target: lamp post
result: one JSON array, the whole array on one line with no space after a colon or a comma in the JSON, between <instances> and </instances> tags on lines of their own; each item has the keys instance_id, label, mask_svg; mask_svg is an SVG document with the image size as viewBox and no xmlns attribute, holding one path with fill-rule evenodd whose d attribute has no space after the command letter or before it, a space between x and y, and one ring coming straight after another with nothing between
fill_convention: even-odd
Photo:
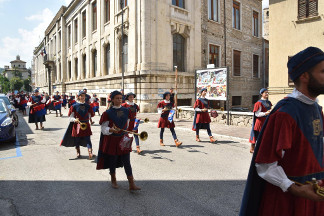
<instances>
[{"instance_id":1,"label":"lamp post","mask_svg":"<svg viewBox=\"0 0 324 216\"><path fill-rule=\"evenodd\" d=\"M124 0L120 0L121 14L122 18L121 29L121 47L122 53L121 51L122 57L121 55L122 75L122 88L124 91L124 66L123 62L124 54L124 40L123 25L123 12L124 4Z\"/></svg>"}]
</instances>

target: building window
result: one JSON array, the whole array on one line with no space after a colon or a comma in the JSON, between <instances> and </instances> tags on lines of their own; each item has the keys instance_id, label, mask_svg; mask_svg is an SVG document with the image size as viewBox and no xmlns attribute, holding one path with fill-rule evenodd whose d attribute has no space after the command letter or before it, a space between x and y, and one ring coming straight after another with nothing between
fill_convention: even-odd
<instances>
[{"instance_id":1,"label":"building window","mask_svg":"<svg viewBox=\"0 0 324 216\"><path fill-rule=\"evenodd\" d=\"M233 1L233 19L232 17L233 21L232 19L233 24L233 28L240 30L240 3L236 1Z\"/></svg>"},{"instance_id":2,"label":"building window","mask_svg":"<svg viewBox=\"0 0 324 216\"><path fill-rule=\"evenodd\" d=\"M259 95L253 95L252 98L252 104L255 104L259 99Z\"/></svg>"},{"instance_id":3,"label":"building window","mask_svg":"<svg viewBox=\"0 0 324 216\"><path fill-rule=\"evenodd\" d=\"M67 37L68 44L68 48L72 47L71 46L71 25L69 25L68 28L68 37L67 35L68 39Z\"/></svg>"},{"instance_id":4,"label":"building window","mask_svg":"<svg viewBox=\"0 0 324 216\"><path fill-rule=\"evenodd\" d=\"M291 79L289 75L289 72L288 74L288 86L290 87L294 87L294 83ZM288 56L288 62L292 57L293 56Z\"/></svg>"},{"instance_id":5,"label":"building window","mask_svg":"<svg viewBox=\"0 0 324 216\"><path fill-rule=\"evenodd\" d=\"M318 16L318 0L298 0L298 19L301 19L311 17Z\"/></svg>"},{"instance_id":6,"label":"building window","mask_svg":"<svg viewBox=\"0 0 324 216\"><path fill-rule=\"evenodd\" d=\"M78 71L78 58L75 58L75 66L74 64L75 72L75 79L78 79L78 74L79 76Z\"/></svg>"},{"instance_id":7,"label":"building window","mask_svg":"<svg viewBox=\"0 0 324 216\"><path fill-rule=\"evenodd\" d=\"M236 50L233 50L233 75L236 76L240 76L241 74L241 70L240 72L241 66L241 52Z\"/></svg>"},{"instance_id":8,"label":"building window","mask_svg":"<svg viewBox=\"0 0 324 216\"><path fill-rule=\"evenodd\" d=\"M232 106L240 106L241 104L242 97L240 96L232 96Z\"/></svg>"},{"instance_id":9,"label":"building window","mask_svg":"<svg viewBox=\"0 0 324 216\"><path fill-rule=\"evenodd\" d=\"M92 31L95 31L97 28L97 5L95 0L92 4Z\"/></svg>"},{"instance_id":10,"label":"building window","mask_svg":"<svg viewBox=\"0 0 324 216\"><path fill-rule=\"evenodd\" d=\"M71 80L72 74L71 61L68 61L68 70L69 76L69 80Z\"/></svg>"},{"instance_id":11,"label":"building window","mask_svg":"<svg viewBox=\"0 0 324 216\"><path fill-rule=\"evenodd\" d=\"M215 21L219 21L218 18L219 17L218 14L218 0L208 0L208 18L211 20Z\"/></svg>"},{"instance_id":12,"label":"building window","mask_svg":"<svg viewBox=\"0 0 324 216\"><path fill-rule=\"evenodd\" d=\"M83 70L83 78L86 78L86 70L87 72L86 67L86 55L84 55L82 56L82 60L83 64L82 62Z\"/></svg>"},{"instance_id":13,"label":"building window","mask_svg":"<svg viewBox=\"0 0 324 216\"><path fill-rule=\"evenodd\" d=\"M259 76L259 56L257 55L253 55L253 76L254 78L258 78Z\"/></svg>"},{"instance_id":14,"label":"building window","mask_svg":"<svg viewBox=\"0 0 324 216\"><path fill-rule=\"evenodd\" d=\"M75 19L74 24L74 32L75 38L74 36L75 40L75 43L78 43L78 19Z\"/></svg>"},{"instance_id":15,"label":"building window","mask_svg":"<svg viewBox=\"0 0 324 216\"><path fill-rule=\"evenodd\" d=\"M104 5L105 3L105 23L109 22L110 20L110 0L105 0Z\"/></svg>"},{"instance_id":16,"label":"building window","mask_svg":"<svg viewBox=\"0 0 324 216\"><path fill-rule=\"evenodd\" d=\"M86 12L85 10L82 14L82 36L83 38L86 37Z\"/></svg>"},{"instance_id":17,"label":"building window","mask_svg":"<svg viewBox=\"0 0 324 216\"><path fill-rule=\"evenodd\" d=\"M106 65L105 64L106 68L106 75L110 74L109 73L110 65L110 44L108 44L105 49Z\"/></svg>"},{"instance_id":18,"label":"building window","mask_svg":"<svg viewBox=\"0 0 324 216\"><path fill-rule=\"evenodd\" d=\"M182 8L185 8L185 0L172 0L172 5Z\"/></svg>"},{"instance_id":19,"label":"building window","mask_svg":"<svg viewBox=\"0 0 324 216\"><path fill-rule=\"evenodd\" d=\"M184 51L185 41L184 37L179 34L174 34L173 37L173 66L177 66L178 70L179 71L183 71L185 70L184 65Z\"/></svg>"},{"instance_id":20,"label":"building window","mask_svg":"<svg viewBox=\"0 0 324 216\"><path fill-rule=\"evenodd\" d=\"M61 30L58 34L58 51L61 51Z\"/></svg>"},{"instance_id":21,"label":"building window","mask_svg":"<svg viewBox=\"0 0 324 216\"><path fill-rule=\"evenodd\" d=\"M209 64L213 64L216 66L214 67L219 67L219 50L220 50L219 46L217 46L210 44L209 47Z\"/></svg>"},{"instance_id":22,"label":"building window","mask_svg":"<svg viewBox=\"0 0 324 216\"><path fill-rule=\"evenodd\" d=\"M259 35L259 20L258 16L259 16L258 12L254 11L253 12L253 36L254 36L258 37Z\"/></svg>"},{"instance_id":23,"label":"building window","mask_svg":"<svg viewBox=\"0 0 324 216\"><path fill-rule=\"evenodd\" d=\"M128 36L126 35L124 35L122 50L121 49L122 55L122 69L124 72L128 70Z\"/></svg>"},{"instance_id":24,"label":"building window","mask_svg":"<svg viewBox=\"0 0 324 216\"><path fill-rule=\"evenodd\" d=\"M94 50L92 53L92 64L93 74L95 78L97 75L97 50Z\"/></svg>"}]
</instances>

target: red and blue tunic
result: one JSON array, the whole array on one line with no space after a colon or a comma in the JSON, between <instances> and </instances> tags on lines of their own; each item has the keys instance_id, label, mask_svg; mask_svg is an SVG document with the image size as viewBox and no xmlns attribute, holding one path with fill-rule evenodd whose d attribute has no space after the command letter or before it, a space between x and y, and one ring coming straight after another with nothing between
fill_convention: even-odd
<instances>
[{"instance_id":1,"label":"red and blue tunic","mask_svg":"<svg viewBox=\"0 0 324 216\"><path fill-rule=\"evenodd\" d=\"M85 96L85 101L87 104L91 104L90 103L91 96L87 94Z\"/></svg>"},{"instance_id":2,"label":"red and blue tunic","mask_svg":"<svg viewBox=\"0 0 324 216\"><path fill-rule=\"evenodd\" d=\"M281 166L289 179L304 184L314 178L318 180L324 179L324 158L323 135L323 116L322 109L316 102L312 105L306 104L294 98L289 98L284 99L278 103L266 121L259 138L259 141L254 153L243 201L240 215L260 215L264 216L271 215L287 215L291 216L310 215L324 215L324 206L322 202L317 202L295 196L288 192L284 192L278 187L265 181L255 174L255 163L262 164L268 164L278 162L278 166ZM255 202L259 200L258 204ZM252 210L256 212L251 213Z\"/></svg>"},{"instance_id":3,"label":"red and blue tunic","mask_svg":"<svg viewBox=\"0 0 324 216\"><path fill-rule=\"evenodd\" d=\"M31 97L30 97L28 102L32 103L30 104L36 104L32 106L31 107L29 113L29 118L28 122L31 123L43 122L45 121L45 117L46 113L45 105L46 104L42 103L43 97L39 96L33 96Z\"/></svg>"},{"instance_id":4,"label":"red and blue tunic","mask_svg":"<svg viewBox=\"0 0 324 216\"><path fill-rule=\"evenodd\" d=\"M94 112L98 112L99 108L99 99L96 97L95 97L90 105L92 107L93 111Z\"/></svg>"},{"instance_id":5,"label":"red and blue tunic","mask_svg":"<svg viewBox=\"0 0 324 216\"><path fill-rule=\"evenodd\" d=\"M62 105L65 107L67 103L67 98L69 97L65 94L63 94L62 97L63 100Z\"/></svg>"},{"instance_id":6,"label":"red and blue tunic","mask_svg":"<svg viewBox=\"0 0 324 216\"><path fill-rule=\"evenodd\" d=\"M199 112L195 111L194 119L193 124L192 130L194 130L195 132L197 124L201 124L200 128L202 129L206 129L208 127L204 127L204 124L209 124L211 121L210 117L208 112ZM200 109L209 108L209 102L207 98L198 98L195 103L194 105L194 109L198 108Z\"/></svg>"},{"instance_id":7,"label":"red and blue tunic","mask_svg":"<svg viewBox=\"0 0 324 216\"><path fill-rule=\"evenodd\" d=\"M169 114L171 109L174 108L174 104L170 102L168 103L164 100L160 102L159 102L157 106L157 108L163 109L165 108L169 109L169 110L162 112L158 123L158 128L174 128L175 126L174 121L170 122L168 119Z\"/></svg>"},{"instance_id":8,"label":"red and blue tunic","mask_svg":"<svg viewBox=\"0 0 324 216\"><path fill-rule=\"evenodd\" d=\"M51 98L53 98L53 105L55 109L56 110L60 110L62 105L61 96L59 95L55 95Z\"/></svg>"},{"instance_id":9,"label":"red and blue tunic","mask_svg":"<svg viewBox=\"0 0 324 216\"><path fill-rule=\"evenodd\" d=\"M129 126L127 130L132 131L134 129L135 125L135 121L137 113L140 110L138 105L134 103L134 105L131 105L127 103L123 103L122 106L129 109L130 113L130 119Z\"/></svg>"},{"instance_id":10,"label":"red and blue tunic","mask_svg":"<svg viewBox=\"0 0 324 216\"><path fill-rule=\"evenodd\" d=\"M84 137L92 135L91 127L89 123L90 117L94 117L94 113L89 105L85 103L84 104L80 103L77 103L72 106L71 106L69 110L68 115L70 117L73 112L74 117L79 119L81 123L86 123L87 125L87 129L85 130L81 130L80 128L80 124L74 122L72 130L72 137Z\"/></svg>"}]
</instances>

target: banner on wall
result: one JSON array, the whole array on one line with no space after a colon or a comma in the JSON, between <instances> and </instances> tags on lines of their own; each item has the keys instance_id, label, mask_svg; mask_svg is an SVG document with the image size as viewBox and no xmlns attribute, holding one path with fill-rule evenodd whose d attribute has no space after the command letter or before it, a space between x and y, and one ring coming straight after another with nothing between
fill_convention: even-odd
<instances>
[{"instance_id":1,"label":"banner on wall","mask_svg":"<svg viewBox=\"0 0 324 216\"><path fill-rule=\"evenodd\" d=\"M197 99L199 96L200 90L203 88L207 88L207 93L206 98L209 100L222 100L226 101L227 95L227 68L212 68L214 69L209 69L197 70L196 73L196 87Z\"/></svg>"}]
</instances>

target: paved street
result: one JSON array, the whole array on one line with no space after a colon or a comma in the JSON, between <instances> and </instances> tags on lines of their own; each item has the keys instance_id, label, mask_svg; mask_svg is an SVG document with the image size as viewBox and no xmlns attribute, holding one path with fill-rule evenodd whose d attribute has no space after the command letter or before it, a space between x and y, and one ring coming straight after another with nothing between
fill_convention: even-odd
<instances>
[{"instance_id":1,"label":"paved street","mask_svg":"<svg viewBox=\"0 0 324 216\"><path fill-rule=\"evenodd\" d=\"M34 124L27 124L27 116L21 116L17 133L19 138L17 144L1 144L0 149L0 215L223 215L238 215L240 204L251 157L247 139L227 137L225 130L230 131L235 134L241 134L239 127L218 126L221 133L214 132L225 136L216 136L219 142L210 145L206 131L202 131L201 135L202 143L194 142L195 132L191 131L191 122L181 121L175 123L182 126L176 128L177 136L184 143L180 148L176 148L172 139L170 131L166 130L164 139L165 147L159 147L159 131L156 120L156 114L150 114L151 122L140 125L140 131L146 130L150 137L140 144L145 154L130 153L134 177L138 186L142 187L142 191L130 193L128 189L128 183L123 169L117 169L117 178L120 188L114 189L110 187L110 177L107 170L97 171L95 162L88 160L86 148L81 148L82 159L75 159L76 154L75 149L71 148L60 147L59 145L68 124L67 110L63 110L64 117L56 117L53 113L46 116L45 131L35 130ZM96 123L92 128L93 134L92 138L94 153L97 154L100 128L98 124L99 116L94 117ZM250 131L244 127L242 130ZM145 118L145 113L140 115Z\"/></svg>"}]
</instances>

